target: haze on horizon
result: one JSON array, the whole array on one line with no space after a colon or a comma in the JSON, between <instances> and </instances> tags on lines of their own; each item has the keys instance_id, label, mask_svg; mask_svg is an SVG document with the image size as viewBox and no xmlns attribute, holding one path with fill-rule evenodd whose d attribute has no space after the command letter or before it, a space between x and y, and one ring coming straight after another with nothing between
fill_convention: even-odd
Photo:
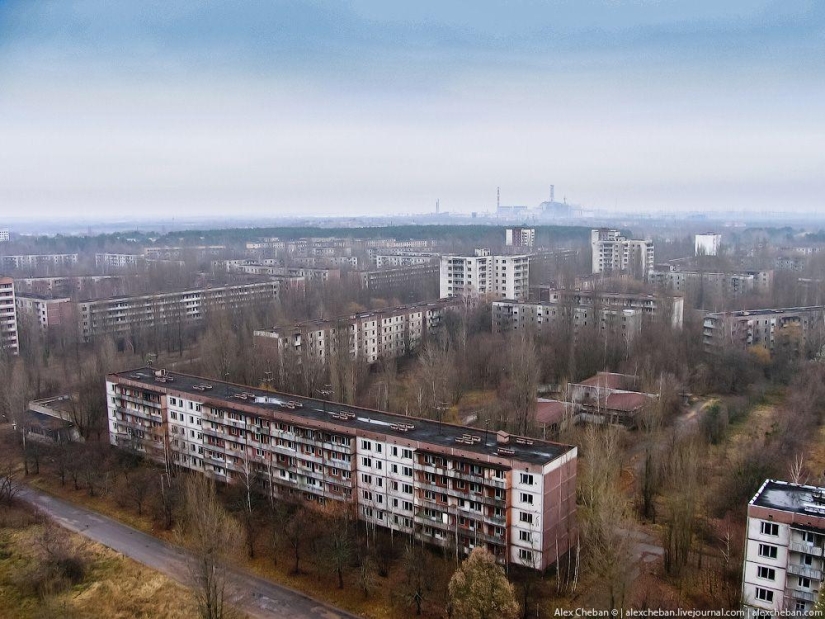
<instances>
[{"instance_id":1,"label":"haze on horizon","mask_svg":"<svg viewBox=\"0 0 825 619\"><path fill-rule=\"evenodd\" d=\"M372 215L430 211L439 197L443 211L493 210L496 186L502 187L502 203L535 205L547 198L552 183L558 196L590 208L642 211L730 210L815 211L825 206L825 3L813 1L534 1L464 3L451 0L399 4L365 0L338 3L254 0L244 3L173 0L114 3L103 0L43 1L12 0L0 3L0 216L34 217L187 216Z\"/></svg>"}]
</instances>

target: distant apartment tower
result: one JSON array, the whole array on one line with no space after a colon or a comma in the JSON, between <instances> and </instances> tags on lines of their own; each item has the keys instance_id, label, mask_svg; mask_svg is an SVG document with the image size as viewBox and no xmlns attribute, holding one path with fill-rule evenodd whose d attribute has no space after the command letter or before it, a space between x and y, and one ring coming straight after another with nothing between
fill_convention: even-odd
<instances>
[{"instance_id":1,"label":"distant apartment tower","mask_svg":"<svg viewBox=\"0 0 825 619\"><path fill-rule=\"evenodd\" d=\"M486 547L499 562L544 570L576 546L576 447L301 397L150 368L143 368L106 376L106 394L110 442L116 446L229 483L238 482L248 473L261 493L312 504L335 502L350 505L360 521L411 536L426 543L449 548L463 556L476 547Z\"/></svg>"},{"instance_id":2,"label":"distant apartment tower","mask_svg":"<svg viewBox=\"0 0 825 619\"><path fill-rule=\"evenodd\" d=\"M19 353L19 346L14 285L12 278L0 276L0 346L5 352L15 355Z\"/></svg>"},{"instance_id":3,"label":"distant apartment tower","mask_svg":"<svg viewBox=\"0 0 825 619\"><path fill-rule=\"evenodd\" d=\"M823 551L825 544L825 488L794 484L781 481L767 480L748 504L747 533L743 571L742 603L749 616L762 616L779 611L795 611L801 613L811 611L818 600L825 570Z\"/></svg>"},{"instance_id":4,"label":"distant apartment tower","mask_svg":"<svg viewBox=\"0 0 825 619\"><path fill-rule=\"evenodd\" d=\"M426 263L392 268L384 268L357 272L352 274L353 278L358 276L361 289L372 296L394 297L404 301L408 300L434 298L438 291L439 268L437 264Z\"/></svg>"},{"instance_id":5,"label":"distant apartment tower","mask_svg":"<svg viewBox=\"0 0 825 619\"><path fill-rule=\"evenodd\" d=\"M822 346L825 333L825 306L813 306L796 308L760 309L706 314L703 325L703 341L705 349L710 352L723 350L727 347L744 349L750 346L762 346L771 352L775 351L777 344L783 340L789 345L804 347L809 345Z\"/></svg>"},{"instance_id":6,"label":"distant apartment tower","mask_svg":"<svg viewBox=\"0 0 825 619\"><path fill-rule=\"evenodd\" d=\"M529 255L491 256L488 250L476 250L475 256L447 255L441 257L440 272L440 298L465 297L475 298L487 296L500 299L527 300L529 292Z\"/></svg>"},{"instance_id":7,"label":"distant apartment tower","mask_svg":"<svg viewBox=\"0 0 825 619\"><path fill-rule=\"evenodd\" d=\"M654 246L652 241L627 239L618 230L605 228L591 230L592 274L614 274L622 272L629 273L638 279L647 279L654 268Z\"/></svg>"},{"instance_id":8,"label":"distant apartment tower","mask_svg":"<svg viewBox=\"0 0 825 619\"><path fill-rule=\"evenodd\" d=\"M695 234L695 255L717 256L718 255L721 243L721 235L713 233Z\"/></svg>"},{"instance_id":9,"label":"distant apartment tower","mask_svg":"<svg viewBox=\"0 0 825 619\"><path fill-rule=\"evenodd\" d=\"M10 239L10 234L9 229L5 228L0 228L0 242L8 242Z\"/></svg>"},{"instance_id":10,"label":"distant apartment tower","mask_svg":"<svg viewBox=\"0 0 825 619\"><path fill-rule=\"evenodd\" d=\"M326 320L311 321L276 329L254 331L256 343L266 344L271 343L281 357L292 356L296 359L315 359L325 363L344 347L350 359L373 363L380 359L400 357L417 350L429 333L440 327L446 311L456 303L442 302L421 303L354 314Z\"/></svg>"},{"instance_id":11,"label":"distant apartment tower","mask_svg":"<svg viewBox=\"0 0 825 619\"><path fill-rule=\"evenodd\" d=\"M696 296L701 293L704 297L719 297L723 296L736 297L750 293L768 293L773 289L774 270L747 271L728 273L692 271L682 271L665 264L664 268L658 268L651 273L649 281L655 285L673 292Z\"/></svg>"},{"instance_id":12,"label":"distant apartment tower","mask_svg":"<svg viewBox=\"0 0 825 619\"><path fill-rule=\"evenodd\" d=\"M507 246L522 247L533 247L535 243L535 228L512 227L505 230L505 243Z\"/></svg>"}]
</instances>

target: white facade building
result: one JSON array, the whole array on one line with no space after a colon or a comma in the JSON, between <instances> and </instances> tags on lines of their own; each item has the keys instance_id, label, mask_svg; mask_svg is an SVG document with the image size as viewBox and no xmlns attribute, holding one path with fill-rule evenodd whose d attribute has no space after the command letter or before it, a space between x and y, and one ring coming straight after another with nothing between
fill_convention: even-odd
<instances>
[{"instance_id":1,"label":"white facade building","mask_svg":"<svg viewBox=\"0 0 825 619\"><path fill-rule=\"evenodd\" d=\"M488 296L501 299L526 300L529 294L529 255L493 256L486 250L477 250L475 256L446 255L441 257L440 274L440 298L465 297L481 297Z\"/></svg>"},{"instance_id":2,"label":"white facade building","mask_svg":"<svg viewBox=\"0 0 825 619\"><path fill-rule=\"evenodd\" d=\"M0 347L10 352L15 355L19 353L19 342L18 338L15 295L13 279L0 276Z\"/></svg>"},{"instance_id":3,"label":"white facade building","mask_svg":"<svg viewBox=\"0 0 825 619\"><path fill-rule=\"evenodd\" d=\"M823 577L823 548L825 544L825 488L767 480L748 505L748 513L742 593L743 606L749 615L765 614L765 612L787 611L808 612L818 599Z\"/></svg>"},{"instance_id":4,"label":"white facade building","mask_svg":"<svg viewBox=\"0 0 825 619\"><path fill-rule=\"evenodd\" d=\"M252 388L151 368L142 368L107 376L106 389L110 441L114 446L138 452L158 462L169 462L224 482L240 481L251 469L259 492L310 504L332 501L350 504L359 519L376 526L408 534L426 543L450 548L464 556L477 546L486 547L500 562L544 570L576 545L576 447L454 425Z\"/></svg>"},{"instance_id":5,"label":"white facade building","mask_svg":"<svg viewBox=\"0 0 825 619\"><path fill-rule=\"evenodd\" d=\"M533 247L535 243L535 229L533 228L514 227L505 229L505 244L508 246L523 247Z\"/></svg>"},{"instance_id":6,"label":"white facade building","mask_svg":"<svg viewBox=\"0 0 825 619\"><path fill-rule=\"evenodd\" d=\"M717 256L718 255L721 243L721 235L713 233L695 234L695 255Z\"/></svg>"},{"instance_id":7,"label":"white facade building","mask_svg":"<svg viewBox=\"0 0 825 619\"><path fill-rule=\"evenodd\" d=\"M3 229L0 229L0 242L8 242L10 239L10 234L9 229L5 228L1 228Z\"/></svg>"},{"instance_id":8,"label":"white facade building","mask_svg":"<svg viewBox=\"0 0 825 619\"><path fill-rule=\"evenodd\" d=\"M620 234L618 230L603 228L591 230L592 274L609 274L621 272L629 272L639 279L646 279L654 268L654 246L652 241L628 239Z\"/></svg>"}]
</instances>

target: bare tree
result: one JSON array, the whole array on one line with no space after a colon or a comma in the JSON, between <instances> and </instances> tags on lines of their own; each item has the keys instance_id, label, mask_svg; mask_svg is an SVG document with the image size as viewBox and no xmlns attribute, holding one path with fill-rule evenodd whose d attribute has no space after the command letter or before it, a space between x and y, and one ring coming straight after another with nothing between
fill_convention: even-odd
<instances>
[{"instance_id":1,"label":"bare tree","mask_svg":"<svg viewBox=\"0 0 825 619\"><path fill-rule=\"evenodd\" d=\"M227 564L233 550L237 546L240 536L237 524L228 514L218 500L212 480L204 476L192 476L186 480L184 491L184 505L185 517L182 525L178 530L178 538L190 550L189 568L195 589L195 595L201 619L223 619L228 613L225 595Z\"/></svg>"}]
</instances>

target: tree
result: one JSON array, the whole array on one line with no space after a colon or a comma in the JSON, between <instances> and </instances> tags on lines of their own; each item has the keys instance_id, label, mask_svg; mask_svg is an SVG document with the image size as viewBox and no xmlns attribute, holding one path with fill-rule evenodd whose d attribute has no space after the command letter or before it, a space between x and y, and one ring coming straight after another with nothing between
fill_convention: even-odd
<instances>
[{"instance_id":1,"label":"tree","mask_svg":"<svg viewBox=\"0 0 825 619\"><path fill-rule=\"evenodd\" d=\"M478 546L453 574L448 586L450 610L454 616L469 619L514 619L518 616L519 610L513 586L507 579L503 569L496 562L494 556L484 548Z\"/></svg>"},{"instance_id":2,"label":"tree","mask_svg":"<svg viewBox=\"0 0 825 619\"><path fill-rule=\"evenodd\" d=\"M325 561L337 574L339 590L344 588L343 572L353 556L352 531L352 516L350 504L338 502L330 502L325 511L327 532L323 541L323 554Z\"/></svg>"},{"instance_id":3,"label":"tree","mask_svg":"<svg viewBox=\"0 0 825 619\"><path fill-rule=\"evenodd\" d=\"M532 334L525 329L520 329L512 334L507 343L505 359L505 380L504 399L509 405L514 416L513 426L517 434L526 435L531 425L537 399L540 365L536 348Z\"/></svg>"},{"instance_id":4,"label":"tree","mask_svg":"<svg viewBox=\"0 0 825 619\"><path fill-rule=\"evenodd\" d=\"M239 544L241 535L238 526L219 502L213 481L205 476L193 476L185 481L184 496L184 522L178 531L178 537L191 553L188 563L200 616L203 619L222 619L227 616L225 597L226 577L226 568L231 553Z\"/></svg>"}]
</instances>

